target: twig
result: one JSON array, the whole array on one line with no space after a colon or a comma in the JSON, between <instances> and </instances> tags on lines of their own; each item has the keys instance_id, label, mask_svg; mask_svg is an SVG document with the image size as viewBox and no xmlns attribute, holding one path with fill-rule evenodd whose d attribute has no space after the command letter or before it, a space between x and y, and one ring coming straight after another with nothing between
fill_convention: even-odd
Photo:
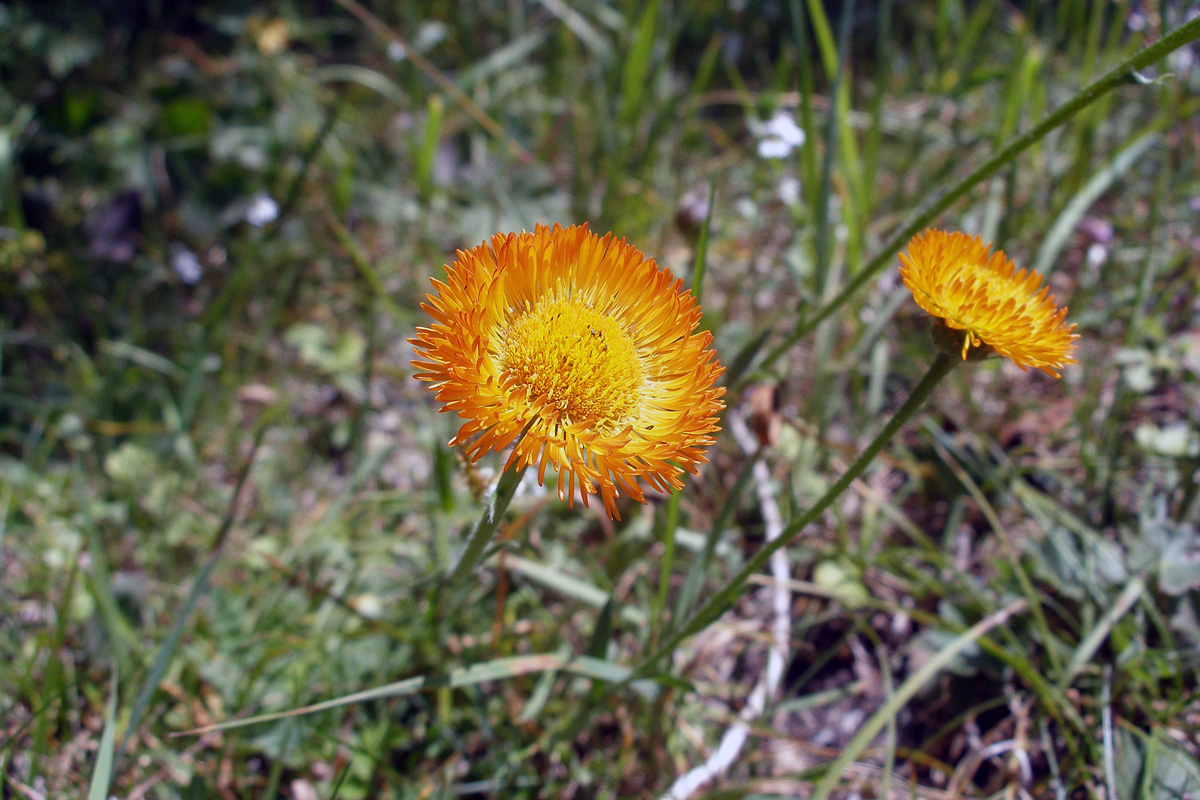
<instances>
[{"instance_id":1,"label":"twig","mask_svg":"<svg viewBox=\"0 0 1200 800\"><path fill-rule=\"evenodd\" d=\"M791 622L791 584L789 564L785 550L781 549L772 554L770 565L773 580L770 586L773 610L770 645L766 667L751 691L738 719L726 730L717 748L704 763L679 777L664 796L665 800L686 800L706 785L720 778L734 765L748 737L749 724L764 712L768 700L775 697L786 668ZM767 542L782 536L784 525L771 483L770 471L765 461L759 460L752 466ZM730 414L729 419L731 431L744 453L751 457L758 451L758 443L741 415Z\"/></svg>"}]
</instances>

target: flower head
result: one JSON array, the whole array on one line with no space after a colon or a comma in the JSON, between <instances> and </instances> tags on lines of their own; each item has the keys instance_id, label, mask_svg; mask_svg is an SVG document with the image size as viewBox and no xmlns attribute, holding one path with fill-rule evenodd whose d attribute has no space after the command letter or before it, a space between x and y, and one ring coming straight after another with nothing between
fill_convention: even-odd
<instances>
[{"instance_id":1,"label":"flower head","mask_svg":"<svg viewBox=\"0 0 1200 800\"><path fill-rule=\"evenodd\" d=\"M1056 370L1074 362L1075 324L1064 324L1067 308L1058 308L1047 287L1042 287L1042 276L1036 272L1015 269L1015 264L1000 251L989 254L990 247L980 237L929 229L910 240L906 253L899 254L902 278L920 307L953 329L963 331L962 357L966 361L970 347L988 347L1013 361L1024 370L1038 368L1057 378L1061 377Z\"/></svg>"},{"instance_id":2,"label":"flower head","mask_svg":"<svg viewBox=\"0 0 1200 800\"><path fill-rule=\"evenodd\" d=\"M770 119L763 123L756 125L760 139L758 143L758 153L762 158L779 159L786 158L792 150L801 147L806 141L805 133L796 123L793 116L785 112L779 111Z\"/></svg>"},{"instance_id":3,"label":"flower head","mask_svg":"<svg viewBox=\"0 0 1200 800\"><path fill-rule=\"evenodd\" d=\"M608 514L618 519L615 501L622 493L645 503L639 479L661 491L682 489L681 473L695 472L713 438L725 388L713 385L724 370L716 361L710 332L696 332L702 311L681 281L623 240L592 234L585 225L563 229L557 223L552 230L540 225L532 232L501 234L467 252L462 250L422 305L435 322L413 337L415 378L429 383L444 411L454 411L465 420L450 445L460 445L473 461L490 451L501 451L524 433L510 455L505 469L537 463L539 484L551 464L558 473L558 496L572 501L577 483L586 506L589 494L600 494Z\"/></svg>"}]
</instances>

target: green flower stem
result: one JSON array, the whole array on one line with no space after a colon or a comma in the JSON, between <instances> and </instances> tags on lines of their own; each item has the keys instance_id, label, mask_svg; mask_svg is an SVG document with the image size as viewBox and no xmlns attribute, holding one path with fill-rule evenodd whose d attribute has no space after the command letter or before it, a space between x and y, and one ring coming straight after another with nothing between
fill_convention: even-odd
<instances>
[{"instance_id":1,"label":"green flower stem","mask_svg":"<svg viewBox=\"0 0 1200 800\"><path fill-rule=\"evenodd\" d=\"M778 538L760 548L732 578L703 606L660 645L658 649L646 657L630 679L645 677L649 674L656 663L669 654L685 639L703 629L733 605L749 578L763 568L775 552L791 543L811 523L830 507L833 503L864 471L905 422L923 405L939 382L951 371L957 362L946 354L939 353L925 375L902 406L841 476L812 507L789 524Z\"/></svg>"},{"instance_id":2,"label":"green flower stem","mask_svg":"<svg viewBox=\"0 0 1200 800\"><path fill-rule=\"evenodd\" d=\"M887 242L873 258L853 276L838 295L812 315L801 318L792 332L766 355L763 367L769 367L831 315L878 273L891 263L895 255L911 237L925 228L943 212L981 183L999 171L1024 151L1088 106L1122 84L1139 81L1137 72L1158 61L1170 53L1200 37L1200 17L1187 22L1141 50L1083 89L1025 133L1014 139L982 165L946 192L930 202Z\"/></svg>"},{"instance_id":3,"label":"green flower stem","mask_svg":"<svg viewBox=\"0 0 1200 800\"><path fill-rule=\"evenodd\" d=\"M474 568L479 561L509 506L525 472L526 466L519 469L509 469L502 472L496 488L468 541L467 547L451 575L451 580L456 582L465 578Z\"/></svg>"},{"instance_id":4,"label":"green flower stem","mask_svg":"<svg viewBox=\"0 0 1200 800\"><path fill-rule=\"evenodd\" d=\"M652 630L650 639L651 647L655 646L660 633L666 626L664 612L666 608L676 552L676 532L678 527L681 492L677 491L670 496L665 508L663 527L664 552L660 565L659 581L651 615Z\"/></svg>"}]
</instances>

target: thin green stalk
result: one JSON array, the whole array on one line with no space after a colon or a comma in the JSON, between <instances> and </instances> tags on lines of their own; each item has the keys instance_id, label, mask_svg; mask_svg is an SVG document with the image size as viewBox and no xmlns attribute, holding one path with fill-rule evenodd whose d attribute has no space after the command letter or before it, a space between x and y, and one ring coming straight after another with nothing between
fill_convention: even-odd
<instances>
[{"instance_id":1,"label":"thin green stalk","mask_svg":"<svg viewBox=\"0 0 1200 800\"><path fill-rule=\"evenodd\" d=\"M802 515L790 523L778 538L766 544L748 560L741 570L697 612L650 655L646 657L634 674L638 677L645 677L657 662L670 653L685 639L703 629L734 603L746 582L764 567L775 552L791 543L809 524L817 519L864 471L905 422L923 405L939 382L952 370L957 362L940 351L926 374L903 405L887 423L881 431L822 497Z\"/></svg>"},{"instance_id":2,"label":"thin green stalk","mask_svg":"<svg viewBox=\"0 0 1200 800\"><path fill-rule=\"evenodd\" d=\"M270 239L277 233L281 225L291 214L300 196L303 185L310 168L337 122L346 103L344 96L327 110L323 123L317 134L302 155L299 168L288 186L276 217L264 230L263 239Z\"/></svg>"},{"instance_id":3,"label":"thin green stalk","mask_svg":"<svg viewBox=\"0 0 1200 800\"><path fill-rule=\"evenodd\" d=\"M850 26L854 13L854 2L851 0L843 6L839 24L837 66L831 90L834 106L827 119L825 135L825 152L821 167L816 222L816 268L814 276L814 291L822 295L833 282L828 273L830 258L829 205L832 188L832 169L838 155L838 146L839 101L845 77Z\"/></svg>"},{"instance_id":4,"label":"thin green stalk","mask_svg":"<svg viewBox=\"0 0 1200 800\"><path fill-rule=\"evenodd\" d=\"M118 686L117 673L114 667L106 713L106 722L94 765L87 798L91 800L104 800L108 797L113 775L114 759L115 730L117 723L117 704Z\"/></svg>"},{"instance_id":5,"label":"thin green stalk","mask_svg":"<svg viewBox=\"0 0 1200 800\"><path fill-rule=\"evenodd\" d=\"M694 558L685 578L683 586L676 600L674 611L671 618L671 628L676 627L679 620L685 619L700 591L706 569L711 562L721 535L728 526L753 471L753 466L761 456L761 450L744 464L735 482L734 486L727 496L707 535L703 549Z\"/></svg>"},{"instance_id":6,"label":"thin green stalk","mask_svg":"<svg viewBox=\"0 0 1200 800\"><path fill-rule=\"evenodd\" d=\"M651 615L652 632L650 641L655 644L660 633L667 625L665 614L675 557L676 543L676 532L678 527L681 492L673 492L665 507L663 534L664 552L660 567L659 581Z\"/></svg>"},{"instance_id":7,"label":"thin green stalk","mask_svg":"<svg viewBox=\"0 0 1200 800\"><path fill-rule=\"evenodd\" d=\"M1084 109L1122 84L1135 81L1134 73L1158 61L1170 53L1200 37L1200 17L1178 27L1156 42L1146 47L1083 89L1027 132L1017 137L969 175L943 194L925 205L880 250L877 255L853 276L838 295L813 314L800 319L794 330L764 357L764 367L770 366L810 333L891 262L896 252L914 235L926 227L948 208L1048 134Z\"/></svg>"},{"instance_id":8,"label":"thin green stalk","mask_svg":"<svg viewBox=\"0 0 1200 800\"><path fill-rule=\"evenodd\" d=\"M882 136L883 100L885 96L892 67L888 44L891 40L890 34L891 12L893 0L884 0L878 7L877 16L876 41L878 49L876 53L875 88L870 104L871 125L867 132L864 148L864 180L869 185L874 185L878 174ZM878 203L878 196L873 194L866 198L867 204L861 211L865 219L875 211L873 205Z\"/></svg>"},{"instance_id":9,"label":"thin green stalk","mask_svg":"<svg viewBox=\"0 0 1200 800\"><path fill-rule=\"evenodd\" d=\"M701 303L703 292L703 281L706 270L706 259L711 227L711 222L714 212L717 183L717 177L715 172L710 180L710 188L706 215L698 239L691 282L691 292L697 303Z\"/></svg>"},{"instance_id":10,"label":"thin green stalk","mask_svg":"<svg viewBox=\"0 0 1200 800\"><path fill-rule=\"evenodd\" d=\"M507 469L503 471L493 494L470 537L467 547L451 575L451 580L457 582L465 578L474 568L480 559L508 508L525 472L526 466L519 469Z\"/></svg>"},{"instance_id":11,"label":"thin green stalk","mask_svg":"<svg viewBox=\"0 0 1200 800\"><path fill-rule=\"evenodd\" d=\"M798 60L798 86L800 94L799 113L800 124L808 142L815 142L815 124L812 111L811 99L814 93L814 80L812 72L812 59L808 42L808 33L804 15L801 10L800 0L790 0L789 5L796 45ZM809 204L814 207L818 207L817 198L815 192L818 185L816 151L812 146L801 148L800 153L803 172L802 186L808 197Z\"/></svg>"}]
</instances>

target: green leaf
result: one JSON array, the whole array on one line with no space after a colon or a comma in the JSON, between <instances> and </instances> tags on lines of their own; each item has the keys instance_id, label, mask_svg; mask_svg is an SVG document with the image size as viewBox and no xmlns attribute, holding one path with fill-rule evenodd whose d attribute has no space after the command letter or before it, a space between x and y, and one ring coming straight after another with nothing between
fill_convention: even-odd
<instances>
[{"instance_id":1,"label":"green leaf","mask_svg":"<svg viewBox=\"0 0 1200 800\"><path fill-rule=\"evenodd\" d=\"M636 120L644 104L644 98L648 88L647 79L655 41L659 8L659 0L653 0L644 6L636 27L633 41L625 58L625 66L622 77L622 101L620 115L622 122L628 124Z\"/></svg>"},{"instance_id":2,"label":"green leaf","mask_svg":"<svg viewBox=\"0 0 1200 800\"><path fill-rule=\"evenodd\" d=\"M1122 798L1137 798L1141 800L1176 800L1196 796L1200 791L1200 763L1167 737L1156 731L1149 733L1120 727L1115 733L1116 751L1114 763L1117 795Z\"/></svg>"},{"instance_id":3,"label":"green leaf","mask_svg":"<svg viewBox=\"0 0 1200 800\"><path fill-rule=\"evenodd\" d=\"M104 800L108 797L114 763L117 691L117 675L114 669L107 708L105 728L100 743L87 797L90 800Z\"/></svg>"},{"instance_id":4,"label":"green leaf","mask_svg":"<svg viewBox=\"0 0 1200 800\"><path fill-rule=\"evenodd\" d=\"M609 683L619 683L630 677L631 669L587 656L570 657L559 652L497 659L432 675L414 677L322 702L290 710L228 721L181 732L173 736L196 735L213 731L234 729L265 722L296 717L370 701L412 695L418 692L441 687L461 688L491 681L509 679L527 674L558 670ZM633 687L643 695L652 698L656 692L652 681L633 681Z\"/></svg>"},{"instance_id":5,"label":"green leaf","mask_svg":"<svg viewBox=\"0 0 1200 800\"><path fill-rule=\"evenodd\" d=\"M615 600L610 596L602 608L598 617L588 649L588 656L602 660L606 658L608 644L611 638L613 629L613 613Z\"/></svg>"},{"instance_id":6,"label":"green leaf","mask_svg":"<svg viewBox=\"0 0 1200 800\"><path fill-rule=\"evenodd\" d=\"M505 561L507 568L563 595L595 608L603 608L611 599L611 595L602 589L577 577L536 562L510 554ZM619 611L619 617L629 623L643 627L649 620L644 611L628 606L622 606Z\"/></svg>"}]
</instances>

